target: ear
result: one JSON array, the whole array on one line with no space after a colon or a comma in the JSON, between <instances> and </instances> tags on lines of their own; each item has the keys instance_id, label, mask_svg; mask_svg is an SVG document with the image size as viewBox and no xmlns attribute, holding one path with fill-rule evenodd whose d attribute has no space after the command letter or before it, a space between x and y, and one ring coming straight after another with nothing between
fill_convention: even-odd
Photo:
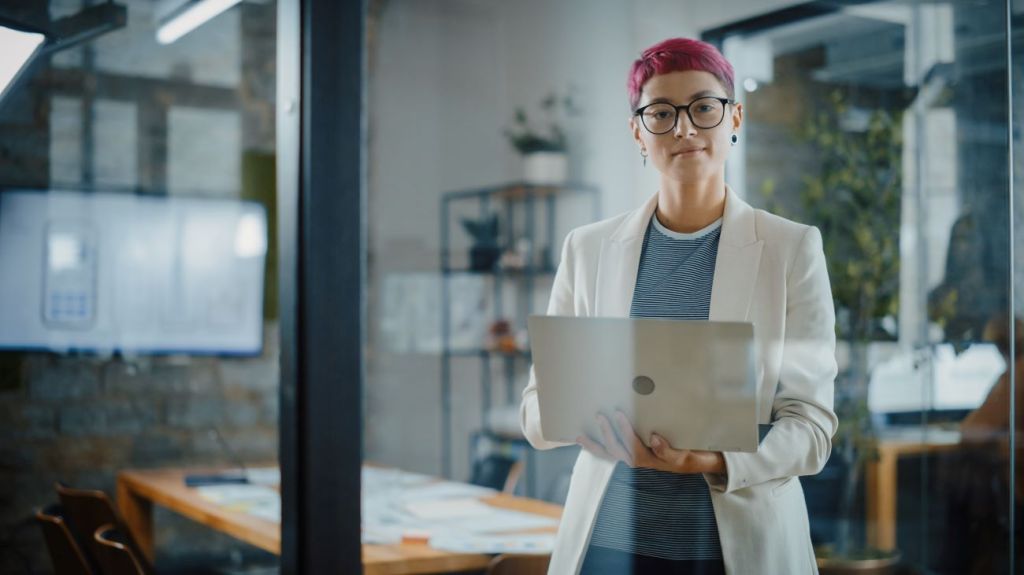
<instances>
[{"instance_id":1,"label":"ear","mask_svg":"<svg viewBox=\"0 0 1024 575\"><path fill-rule=\"evenodd\" d=\"M634 115L629 118L629 126L632 133L634 139L638 144L642 145L643 143L641 136L641 127L637 118L638 117Z\"/></svg>"},{"instance_id":2,"label":"ear","mask_svg":"<svg viewBox=\"0 0 1024 575\"><path fill-rule=\"evenodd\" d=\"M743 120L743 105L738 103L734 105L734 110L732 114L732 123L733 133L738 132L742 124Z\"/></svg>"}]
</instances>

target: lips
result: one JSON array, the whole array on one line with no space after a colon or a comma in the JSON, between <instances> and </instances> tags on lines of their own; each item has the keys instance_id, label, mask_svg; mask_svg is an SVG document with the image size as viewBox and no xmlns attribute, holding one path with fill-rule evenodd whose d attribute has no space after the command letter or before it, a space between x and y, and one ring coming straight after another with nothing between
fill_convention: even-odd
<instances>
[{"instance_id":1,"label":"lips","mask_svg":"<svg viewBox=\"0 0 1024 575\"><path fill-rule=\"evenodd\" d=\"M704 148L689 148L691 149L686 149L673 153L673 155L684 156L688 156L693 155L704 150Z\"/></svg>"}]
</instances>

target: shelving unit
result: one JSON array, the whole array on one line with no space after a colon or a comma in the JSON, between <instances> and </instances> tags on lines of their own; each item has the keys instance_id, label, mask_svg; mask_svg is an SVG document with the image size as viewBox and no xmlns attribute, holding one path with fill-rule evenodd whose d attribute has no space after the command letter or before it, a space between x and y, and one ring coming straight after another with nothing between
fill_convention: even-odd
<instances>
[{"instance_id":1,"label":"shelving unit","mask_svg":"<svg viewBox=\"0 0 1024 575\"><path fill-rule=\"evenodd\" d=\"M538 277L553 276L557 265L556 223L559 200L580 195L590 198L591 221L599 220L601 211L599 189L593 185L572 183L556 186L512 182L483 188L447 192L442 195L440 215L441 223L442 323L441 403L442 407L442 469L447 477L452 477L452 365L453 361L475 359L481 362L481 431L474 435L473 445L480 436L499 442L516 442L516 439L498 435L488 428L486 416L493 405L492 361L502 361L506 405L515 405L516 399L515 378L520 369L530 369L530 352L528 348L510 352L487 349L482 340L480 349L452 349L451 305L452 301L451 278L464 273L491 277L492 322L502 317L510 320L514 331L525 327L525 319L533 310L535 281ZM453 209L467 202L477 202L478 217L485 218L498 213L500 245L503 252L522 238L529 240L530 250L522 268L502 269L497 263L493 270L471 270L468 266L452 265ZM505 290L506 282L514 282L518 292L512 310L506 313ZM538 242L538 212L543 213L544 227L542 242ZM527 472L528 482L533 475ZM517 221L517 211L522 221Z\"/></svg>"}]
</instances>

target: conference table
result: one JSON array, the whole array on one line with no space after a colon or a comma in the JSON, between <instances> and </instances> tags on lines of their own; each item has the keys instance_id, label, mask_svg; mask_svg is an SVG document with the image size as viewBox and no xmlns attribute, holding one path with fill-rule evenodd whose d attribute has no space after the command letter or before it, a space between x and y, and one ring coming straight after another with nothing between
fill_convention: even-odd
<instances>
[{"instance_id":1,"label":"conference table","mask_svg":"<svg viewBox=\"0 0 1024 575\"><path fill-rule=\"evenodd\" d=\"M278 522L226 508L200 496L198 490L185 486L185 476L194 473L208 473L217 470L196 468L124 469L117 476L117 505L127 526L134 534L143 552L152 562L155 550L153 516L153 508L156 504L271 553L279 555L281 546L280 527ZM367 574L418 574L480 570L486 569L493 555L442 551L423 543L362 544L363 571ZM494 507L560 519L562 508L552 503L499 493L481 498L482 502ZM554 527L536 529L529 532L554 532Z\"/></svg>"},{"instance_id":2,"label":"conference table","mask_svg":"<svg viewBox=\"0 0 1024 575\"><path fill-rule=\"evenodd\" d=\"M957 450L960 446L961 435L959 431L939 428L921 427L886 428L879 433L877 447L878 459L868 461L865 470L866 535L868 546L883 550L897 550L897 494L899 485L898 470L899 459L908 456L920 456Z\"/></svg>"}]
</instances>

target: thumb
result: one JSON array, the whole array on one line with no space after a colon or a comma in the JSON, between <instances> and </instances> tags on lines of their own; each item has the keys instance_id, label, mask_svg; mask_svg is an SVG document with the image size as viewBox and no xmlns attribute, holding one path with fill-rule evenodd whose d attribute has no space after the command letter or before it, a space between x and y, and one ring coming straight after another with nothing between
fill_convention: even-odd
<instances>
[{"instance_id":1,"label":"thumb","mask_svg":"<svg viewBox=\"0 0 1024 575\"><path fill-rule=\"evenodd\" d=\"M661 457L666 449L666 441L656 434L652 434L650 443L652 451L658 456Z\"/></svg>"}]
</instances>

